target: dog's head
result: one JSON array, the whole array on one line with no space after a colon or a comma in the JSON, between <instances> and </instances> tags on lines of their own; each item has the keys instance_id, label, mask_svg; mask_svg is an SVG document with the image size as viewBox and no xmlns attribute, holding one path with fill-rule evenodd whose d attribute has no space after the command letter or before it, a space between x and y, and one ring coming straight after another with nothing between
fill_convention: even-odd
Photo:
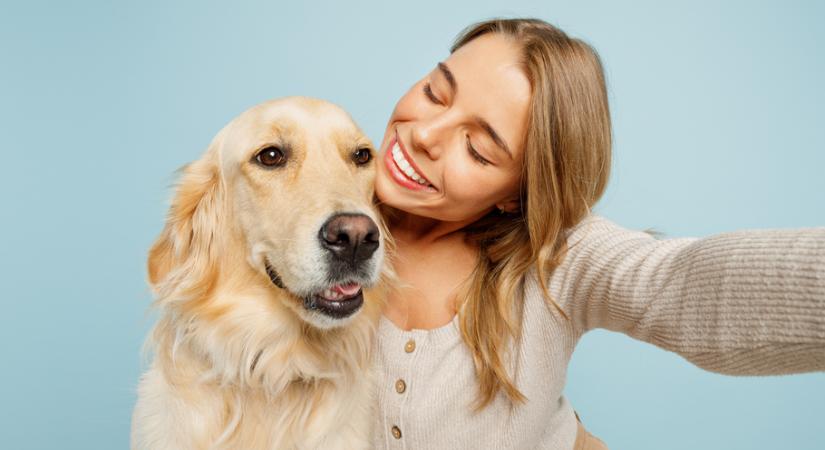
<instances>
[{"instance_id":1,"label":"dog's head","mask_svg":"<svg viewBox=\"0 0 825 450\"><path fill-rule=\"evenodd\" d=\"M362 288L374 285L380 277L384 254L383 227L373 202L375 150L365 135L341 108L324 101L302 97L290 97L263 103L241 114L219 132L202 158L185 167L162 234L150 251L148 266L149 281L160 298L182 304L216 295L227 283L236 285L236 291L250 287L238 284L265 284L274 299L284 303L306 322L323 329L344 325L361 309L364 301Z\"/></svg>"}]
</instances>

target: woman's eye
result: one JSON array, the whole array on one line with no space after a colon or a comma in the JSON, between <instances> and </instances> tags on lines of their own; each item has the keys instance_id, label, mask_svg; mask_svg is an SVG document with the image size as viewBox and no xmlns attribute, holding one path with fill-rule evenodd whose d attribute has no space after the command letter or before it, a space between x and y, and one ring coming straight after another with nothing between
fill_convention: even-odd
<instances>
[{"instance_id":1,"label":"woman's eye","mask_svg":"<svg viewBox=\"0 0 825 450\"><path fill-rule=\"evenodd\" d=\"M423 90L427 97L434 103L438 104L442 104L437 98L432 91L430 83L425 83L424 87L423 85Z\"/></svg>"},{"instance_id":2,"label":"woman's eye","mask_svg":"<svg viewBox=\"0 0 825 450\"><path fill-rule=\"evenodd\" d=\"M468 135L467 140L467 147L470 154L470 155L480 163L484 165L486 165L490 164L490 162L484 158L474 149Z\"/></svg>"},{"instance_id":3,"label":"woman's eye","mask_svg":"<svg viewBox=\"0 0 825 450\"><path fill-rule=\"evenodd\" d=\"M285 152L280 148L273 146L269 146L258 152L255 157L256 162L265 167L270 168L281 166L286 162L287 158Z\"/></svg>"}]
</instances>

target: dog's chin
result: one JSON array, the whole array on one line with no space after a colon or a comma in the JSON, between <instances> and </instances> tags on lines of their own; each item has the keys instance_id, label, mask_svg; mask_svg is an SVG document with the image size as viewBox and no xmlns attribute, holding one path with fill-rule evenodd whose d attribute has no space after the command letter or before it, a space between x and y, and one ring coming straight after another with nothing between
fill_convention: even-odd
<instances>
[{"instance_id":1,"label":"dog's chin","mask_svg":"<svg viewBox=\"0 0 825 450\"><path fill-rule=\"evenodd\" d=\"M320 328L327 329L346 325L362 308L364 302L363 287L360 283L356 282L335 283L316 292L303 296L296 295L287 289L278 273L266 261L265 266L267 274L274 286L287 292L293 297L300 300L300 305L293 308L304 320Z\"/></svg>"}]
</instances>

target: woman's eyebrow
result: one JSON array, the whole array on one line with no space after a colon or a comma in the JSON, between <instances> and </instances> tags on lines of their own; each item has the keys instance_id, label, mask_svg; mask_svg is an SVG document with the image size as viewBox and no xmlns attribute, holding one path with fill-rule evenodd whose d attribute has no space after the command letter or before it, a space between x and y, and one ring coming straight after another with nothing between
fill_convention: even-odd
<instances>
[{"instance_id":1,"label":"woman's eyebrow","mask_svg":"<svg viewBox=\"0 0 825 450\"><path fill-rule=\"evenodd\" d=\"M457 84L453 75L449 68L443 62L439 62L438 67L444 76L447 80L454 95L457 91Z\"/></svg>"},{"instance_id":2,"label":"woman's eyebrow","mask_svg":"<svg viewBox=\"0 0 825 450\"><path fill-rule=\"evenodd\" d=\"M512 153L504 140L500 137L489 123L489 122L478 116L474 116L473 118L476 123L489 134L492 139L499 147L505 151L511 160L513 159ZM451 88L453 96L457 93L458 87L452 72L445 63L439 62L437 66L440 71L446 79Z\"/></svg>"},{"instance_id":3,"label":"woman's eyebrow","mask_svg":"<svg viewBox=\"0 0 825 450\"><path fill-rule=\"evenodd\" d=\"M511 160L513 159L512 154L509 148L505 141L499 136L488 122L482 118L478 116L474 116L474 121L489 134L492 139L499 147L505 151Z\"/></svg>"}]
</instances>

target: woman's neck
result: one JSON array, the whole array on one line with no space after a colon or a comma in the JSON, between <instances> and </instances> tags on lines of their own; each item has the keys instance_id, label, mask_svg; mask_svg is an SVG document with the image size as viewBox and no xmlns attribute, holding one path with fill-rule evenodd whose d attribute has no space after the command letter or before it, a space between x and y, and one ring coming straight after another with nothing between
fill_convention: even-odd
<instances>
[{"instance_id":1,"label":"woman's neck","mask_svg":"<svg viewBox=\"0 0 825 450\"><path fill-rule=\"evenodd\" d=\"M463 240L465 236L464 228L479 219L473 218L461 221L445 221L433 218L420 216L394 209L393 214L388 223L388 227L395 240L414 245L429 245L459 239Z\"/></svg>"}]
</instances>

